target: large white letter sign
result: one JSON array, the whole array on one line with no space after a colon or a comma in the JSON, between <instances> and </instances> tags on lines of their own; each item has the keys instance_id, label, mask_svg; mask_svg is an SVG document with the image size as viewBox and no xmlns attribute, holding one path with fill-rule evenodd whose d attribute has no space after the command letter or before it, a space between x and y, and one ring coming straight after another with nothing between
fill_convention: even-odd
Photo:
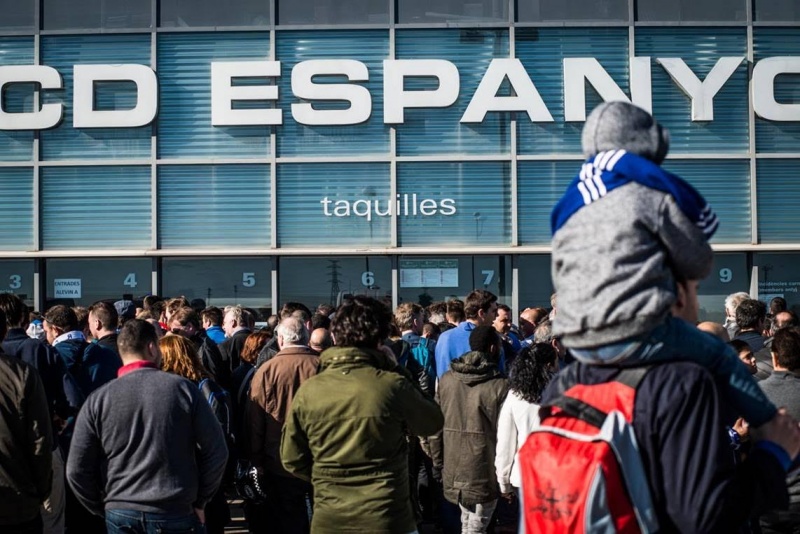
<instances>
[{"instance_id":1,"label":"large white letter sign","mask_svg":"<svg viewBox=\"0 0 800 534\"><path fill-rule=\"evenodd\" d=\"M564 82L564 102L565 122L585 121L586 115L585 81L588 81L604 101L622 101L631 102L631 100L595 58L564 58L563 62ZM635 61L631 60L631 79L635 80L641 77L647 77L643 80L639 79L633 86L632 94L636 97L635 104L649 111L652 107L651 102L647 101L650 92L641 90L649 77L649 61Z\"/></svg>"},{"instance_id":2,"label":"large white letter sign","mask_svg":"<svg viewBox=\"0 0 800 534\"><path fill-rule=\"evenodd\" d=\"M127 127L138 127L148 125L155 119L158 108L158 83L155 73L148 66L136 64L126 64L122 65L74 65L73 128ZM137 88L137 98L135 108L128 110L110 110L100 111L94 109L94 86L96 81L133 81Z\"/></svg>"},{"instance_id":3,"label":"large white letter sign","mask_svg":"<svg viewBox=\"0 0 800 534\"><path fill-rule=\"evenodd\" d=\"M353 60L310 60L299 63L293 68L291 79L292 91L296 97L308 100L327 101L347 101L350 105L348 109L336 110L314 110L312 103L295 103L291 105L292 116L297 123L309 125L353 125L365 122L370 118L372 102L370 92L366 87L350 84L315 84L312 77L320 75L345 75L349 81L369 81L368 69L364 63Z\"/></svg>"},{"instance_id":4,"label":"large white letter sign","mask_svg":"<svg viewBox=\"0 0 800 534\"><path fill-rule=\"evenodd\" d=\"M737 69L745 57L721 57L702 82L681 58L657 58L657 62L661 64L676 84L691 100L691 121L712 121L714 117L713 101L715 96Z\"/></svg>"},{"instance_id":5,"label":"large white letter sign","mask_svg":"<svg viewBox=\"0 0 800 534\"><path fill-rule=\"evenodd\" d=\"M404 109L409 108L426 108L447 107L455 103L458 97L460 88L460 80L457 68L453 63L445 60L384 60L384 124L400 124L404 122ZM439 87L431 91L405 91L404 84L405 77L430 77L437 78L439 82Z\"/></svg>"},{"instance_id":6,"label":"large white letter sign","mask_svg":"<svg viewBox=\"0 0 800 534\"><path fill-rule=\"evenodd\" d=\"M278 100L278 87L273 85L263 85L233 86L233 78L242 77L280 77L280 61L249 61L247 62L211 62L211 113L213 126L262 125L282 125L282 110L275 108L253 109L233 109L233 101Z\"/></svg>"},{"instance_id":7,"label":"large white letter sign","mask_svg":"<svg viewBox=\"0 0 800 534\"><path fill-rule=\"evenodd\" d=\"M800 57L773 57L759 60L753 69L751 86L754 110L757 115L763 119L775 121L800 121L800 103L790 104L780 103L775 100L775 78L781 74L800 74Z\"/></svg>"},{"instance_id":8,"label":"large white letter sign","mask_svg":"<svg viewBox=\"0 0 800 534\"><path fill-rule=\"evenodd\" d=\"M58 103L42 104L40 110L26 113L7 113L3 108L3 93L6 86L15 83L35 83L40 85L42 89L62 89L62 78L56 69L46 66L0 66L0 130L36 130L52 128L60 123L62 116L62 105Z\"/></svg>"},{"instance_id":9,"label":"large white letter sign","mask_svg":"<svg viewBox=\"0 0 800 534\"><path fill-rule=\"evenodd\" d=\"M528 75L519 59L493 59L490 64L460 121L464 123L482 123L488 111L525 111L532 122L554 122L553 118L536 88ZM516 96L497 96L497 93L506 76Z\"/></svg>"}]
</instances>

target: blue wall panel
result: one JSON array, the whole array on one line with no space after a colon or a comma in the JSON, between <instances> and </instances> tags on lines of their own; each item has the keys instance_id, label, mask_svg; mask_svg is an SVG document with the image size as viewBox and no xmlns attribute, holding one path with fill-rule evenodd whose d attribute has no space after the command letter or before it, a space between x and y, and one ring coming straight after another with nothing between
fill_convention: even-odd
<instances>
[{"instance_id":1,"label":"blue wall panel","mask_svg":"<svg viewBox=\"0 0 800 534\"><path fill-rule=\"evenodd\" d=\"M0 161L31 161L33 152L33 131L0 131ZM30 65L34 63L34 41L32 37L0 37L0 66L15 65ZM30 112L33 108L33 98L35 86L31 84L11 84L4 89L4 95L0 95L4 99L3 106L6 112L13 113Z\"/></svg>"},{"instance_id":2,"label":"blue wall panel","mask_svg":"<svg viewBox=\"0 0 800 534\"><path fill-rule=\"evenodd\" d=\"M757 151L765 153L792 152L797 153L800 149L800 122L780 122L764 120L756 115L755 133ZM800 56L800 28L764 28L756 27L754 31L754 57L756 61L765 57L780 56ZM778 102L800 104L800 74L785 74L778 76L775 80L775 97Z\"/></svg>"},{"instance_id":3,"label":"blue wall panel","mask_svg":"<svg viewBox=\"0 0 800 534\"><path fill-rule=\"evenodd\" d=\"M0 250L32 250L33 246L33 168L0 168Z\"/></svg>"},{"instance_id":4,"label":"blue wall panel","mask_svg":"<svg viewBox=\"0 0 800 534\"><path fill-rule=\"evenodd\" d=\"M774 160L770 159L757 161L757 185L758 231L759 243L791 243L800 241L800 190L797 186L795 181L800 160Z\"/></svg>"}]
</instances>

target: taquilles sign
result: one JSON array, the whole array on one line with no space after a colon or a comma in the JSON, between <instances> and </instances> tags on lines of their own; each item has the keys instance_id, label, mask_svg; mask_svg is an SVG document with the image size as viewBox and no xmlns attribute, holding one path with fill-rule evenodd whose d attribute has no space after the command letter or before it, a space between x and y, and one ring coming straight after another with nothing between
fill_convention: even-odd
<instances>
[{"instance_id":1,"label":"taquilles sign","mask_svg":"<svg viewBox=\"0 0 800 534\"><path fill-rule=\"evenodd\" d=\"M213 126L277 126L282 124L287 110L295 122L306 125L354 125L366 122L373 112L372 94L362 83L369 80L370 72L364 63L353 60L310 60L295 64L291 70L291 91L299 101L286 110L268 104L256 109L242 109L233 103L278 101L279 89L274 80L283 75L281 61L211 62L211 121ZM590 84L604 100L626 100L652 111L651 66L654 62L666 70L679 90L691 100L691 121L712 121L714 117L714 97L744 61L745 57L721 57L702 81L681 58L634 57L630 59L630 94L626 94L595 57L563 59L565 121L584 121L586 116L586 83ZM73 128L117 128L146 126L154 120L158 111L158 80L155 72L148 66L136 64L117 65L74 65ZM455 104L461 93L459 70L454 63L444 60L383 60L383 119L385 124L403 124L405 110L416 108L445 108ZM517 59L492 59L459 122L480 123L491 112L516 112L526 114L531 122L555 122L553 117L521 61ZM42 65L0 66L0 130L41 130L59 126L65 113L61 103L45 103L32 111L12 113L3 108L3 91L13 84L36 84L44 92L63 89L62 77L55 68ZM750 86L754 111L761 118L774 121L800 121L800 102L778 102L775 95L775 79L782 74L800 74L800 57L767 57L753 64ZM97 110L95 104L95 83L116 81L135 83L136 103L130 110ZM439 82L434 90L409 90L404 81L414 78L429 78ZM236 81L247 78L270 78L272 83L240 85ZM317 109L314 103L345 102L343 109ZM348 83L319 83L319 79L332 76L346 77ZM499 89L506 78L512 89L512 96L498 96Z\"/></svg>"}]
</instances>

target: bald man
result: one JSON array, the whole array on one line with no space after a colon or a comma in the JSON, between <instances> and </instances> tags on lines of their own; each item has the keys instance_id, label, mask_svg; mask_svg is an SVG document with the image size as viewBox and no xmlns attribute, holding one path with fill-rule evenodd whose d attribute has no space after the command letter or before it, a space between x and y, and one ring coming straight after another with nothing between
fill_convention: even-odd
<instances>
[{"instance_id":1,"label":"bald man","mask_svg":"<svg viewBox=\"0 0 800 534\"><path fill-rule=\"evenodd\" d=\"M334 344L329 331L324 328L316 328L311 334L309 343L309 347L315 351L321 353Z\"/></svg>"},{"instance_id":2,"label":"bald man","mask_svg":"<svg viewBox=\"0 0 800 534\"><path fill-rule=\"evenodd\" d=\"M722 324L709 321L705 321L707 322L702 322L697 325L697 328L702 331L706 332L715 336L727 343L730 342L729 334L726 328Z\"/></svg>"}]
</instances>

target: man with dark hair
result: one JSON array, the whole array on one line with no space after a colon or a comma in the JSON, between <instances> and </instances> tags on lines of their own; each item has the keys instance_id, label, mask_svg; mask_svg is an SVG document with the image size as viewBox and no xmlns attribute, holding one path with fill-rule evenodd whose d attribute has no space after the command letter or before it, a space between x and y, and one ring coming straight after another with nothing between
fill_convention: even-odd
<instances>
[{"instance_id":1,"label":"man with dark hair","mask_svg":"<svg viewBox=\"0 0 800 534\"><path fill-rule=\"evenodd\" d=\"M793 311L779 311L772 319L771 325L769 329L771 336L764 341L764 348L754 354L758 371L755 376L759 380L763 380L769 377L773 373L772 356L772 344L775 334L782 329L795 326L800 326L797 316Z\"/></svg>"},{"instance_id":2,"label":"man with dark hair","mask_svg":"<svg viewBox=\"0 0 800 534\"><path fill-rule=\"evenodd\" d=\"M465 314L465 303L458 299L453 299L445 302L445 321L454 326L454 327L465 321L467 318Z\"/></svg>"},{"instance_id":3,"label":"man with dark hair","mask_svg":"<svg viewBox=\"0 0 800 534\"><path fill-rule=\"evenodd\" d=\"M50 494L53 475L52 466L52 440L50 411L42 383L37 372L25 363L14 357L0 353L0 454L0 487L3 492L0 501L0 530L5 533L39 533L44 529L40 507ZM6 316L0 310L0 339L6 335Z\"/></svg>"},{"instance_id":4,"label":"man with dark hair","mask_svg":"<svg viewBox=\"0 0 800 534\"><path fill-rule=\"evenodd\" d=\"M527 346L534 344L534 334L537 328L543 321L548 320L548 312L545 308L539 307L532 308L527 308L520 313L519 324L521 336L523 336L522 345Z\"/></svg>"},{"instance_id":5,"label":"man with dark hair","mask_svg":"<svg viewBox=\"0 0 800 534\"><path fill-rule=\"evenodd\" d=\"M88 310L88 327L92 336L99 345L113 351L118 354L117 343L117 330L119 318L116 307L104 301L98 301L90 306Z\"/></svg>"},{"instance_id":6,"label":"man with dark hair","mask_svg":"<svg viewBox=\"0 0 800 534\"><path fill-rule=\"evenodd\" d=\"M778 329L773 338L771 348L772 365L774 369L772 373L767 379L760 382L760 386L770 400L777 406L785 407L786 411L796 420L800 420L800 329L796 325ZM761 517L761 525L763 533L784 532L796 532L800 521L800 473L796 473L788 477L787 481L790 501L788 510L779 510L767 513Z\"/></svg>"},{"instance_id":7,"label":"man with dark hair","mask_svg":"<svg viewBox=\"0 0 800 534\"><path fill-rule=\"evenodd\" d=\"M223 314L221 309L214 306L205 308L201 313L202 326L209 338L210 338L218 345L224 342L226 338L225 333L221 325L223 321Z\"/></svg>"},{"instance_id":8,"label":"man with dark hair","mask_svg":"<svg viewBox=\"0 0 800 534\"><path fill-rule=\"evenodd\" d=\"M4 312L8 329L2 344L3 352L24 362L38 371L43 385L52 424L52 455L53 477L52 491L42 507L42 519L45 532L62 532L64 528L65 508L65 494L64 461L56 439L61 426L80 406L83 396L75 382L67 372L65 365L54 348L40 340L29 337L26 333L29 315L22 300L14 294L0 294L0 311Z\"/></svg>"},{"instance_id":9,"label":"man with dark hair","mask_svg":"<svg viewBox=\"0 0 800 534\"><path fill-rule=\"evenodd\" d=\"M191 307L182 307L174 311L170 318L170 332L181 335L191 340L197 348L197 354L202 364L220 386L230 391L232 374L229 361L224 358L219 347L207 336L201 325L200 317Z\"/></svg>"},{"instance_id":10,"label":"man with dark hair","mask_svg":"<svg viewBox=\"0 0 800 534\"><path fill-rule=\"evenodd\" d=\"M752 352L756 353L764 347L765 339L762 334L766 318L767 308L763 302L755 299L744 299L737 307L735 312L736 322L739 328L739 334L733 339L741 339L750 345Z\"/></svg>"},{"instance_id":11,"label":"man with dark hair","mask_svg":"<svg viewBox=\"0 0 800 534\"><path fill-rule=\"evenodd\" d=\"M310 332L320 328L325 329L329 329L330 327L331 320L328 315L321 314L316 312L311 319L311 325Z\"/></svg>"},{"instance_id":12,"label":"man with dark hair","mask_svg":"<svg viewBox=\"0 0 800 534\"><path fill-rule=\"evenodd\" d=\"M433 382L435 374L435 357L436 341L421 336L423 326L425 322L424 310L420 305L410 302L406 302L399 305L394 313L395 323L400 331L402 341L408 344L412 357L420 364L431 381L429 389L433 393Z\"/></svg>"},{"instance_id":13,"label":"man with dark hair","mask_svg":"<svg viewBox=\"0 0 800 534\"><path fill-rule=\"evenodd\" d=\"M497 503L499 488L494 469L497 440L497 425L501 407L508 390L507 381L498 368L501 341L494 327L483 324L472 329L469 338L471 351L452 361L451 370L441 378L437 392L437 399L442 409L445 419L443 433L430 441L434 467L441 470L445 499L460 506L462 532L478 533L486 531Z\"/></svg>"},{"instance_id":14,"label":"man with dark hair","mask_svg":"<svg viewBox=\"0 0 800 534\"><path fill-rule=\"evenodd\" d=\"M450 362L459 357L470 350L469 339L472 330L478 326L491 326L495 319L497 311L497 296L485 290L474 290L466 298L464 309L466 320L460 323L457 327L442 333L437 343L435 351L436 371L439 380L449 370ZM500 365L501 371L504 367L501 355Z\"/></svg>"},{"instance_id":15,"label":"man with dark hair","mask_svg":"<svg viewBox=\"0 0 800 534\"><path fill-rule=\"evenodd\" d=\"M768 313L769 317L774 318L777 314L782 312L787 311L788 307L785 298L781 297L775 297L770 300Z\"/></svg>"},{"instance_id":16,"label":"man with dark hair","mask_svg":"<svg viewBox=\"0 0 800 534\"><path fill-rule=\"evenodd\" d=\"M48 342L53 346L66 366L67 371L76 384L81 394L81 402L97 389L116 378L117 372L122 365L122 361L117 353L96 344L87 342L83 334L78 328L77 317L72 309L63 305L56 305L45 312L43 325ZM103 532L103 522L90 514L81 506L73 492L68 489L66 494L65 524L67 532ZM68 458L75 420L71 417L59 437L59 441Z\"/></svg>"},{"instance_id":17,"label":"man with dark hair","mask_svg":"<svg viewBox=\"0 0 800 534\"><path fill-rule=\"evenodd\" d=\"M282 437L281 462L290 473L313 484L315 501L312 532L333 532L345 529L356 532L414 532L417 528L411 505L408 463L407 432L421 436L432 435L440 429L443 421L441 411L433 400L425 396L381 345L389 334L390 312L382 303L372 298L357 296L343 304L333 320L331 328L336 345L320 356L320 372L306 381L295 394Z\"/></svg>"},{"instance_id":18,"label":"man with dark hair","mask_svg":"<svg viewBox=\"0 0 800 534\"><path fill-rule=\"evenodd\" d=\"M110 531L118 532L196 532L205 523L204 508L219 487L228 457L228 453L222 429L199 388L184 378L159 370L161 355L156 331L149 322L133 319L123 326L118 337L118 346L125 365L119 371L119 378L87 399L78 417L67 467L67 479L81 503L96 516L104 517Z\"/></svg>"},{"instance_id":19,"label":"man with dark hair","mask_svg":"<svg viewBox=\"0 0 800 534\"><path fill-rule=\"evenodd\" d=\"M503 353L513 357L521 348L521 344L520 340L512 330L512 311L510 307L504 304L499 304L497 310L497 314L493 324L495 329L502 341L502 345Z\"/></svg>"},{"instance_id":20,"label":"man with dark hair","mask_svg":"<svg viewBox=\"0 0 800 534\"><path fill-rule=\"evenodd\" d=\"M278 315L280 320L294 316L304 323L309 332L313 331L310 321L311 321L312 314L308 307L301 303L289 301L283 304ZM257 360L256 366L259 367L265 362L274 357L280 349L277 344L277 336L273 336L269 341L262 349Z\"/></svg>"}]
</instances>

